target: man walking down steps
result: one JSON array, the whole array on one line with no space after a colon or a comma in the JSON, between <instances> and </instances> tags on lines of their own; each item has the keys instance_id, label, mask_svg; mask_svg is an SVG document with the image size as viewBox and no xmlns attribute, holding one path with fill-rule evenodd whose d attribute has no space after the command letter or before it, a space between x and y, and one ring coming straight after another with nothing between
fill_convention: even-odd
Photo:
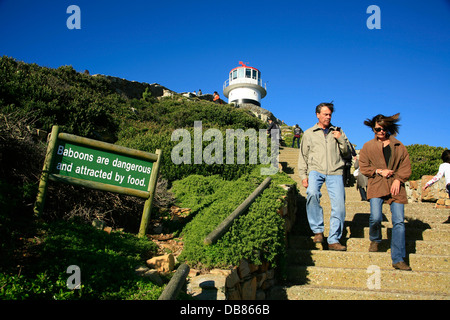
<instances>
[{"instance_id":1,"label":"man walking down steps","mask_svg":"<svg viewBox=\"0 0 450 320\"><path fill-rule=\"evenodd\" d=\"M315 236L313 241L317 243L323 242L324 238L323 234L324 230L323 208L320 204L320 199L322 195L320 191L324 183L326 184L331 203L330 230L327 241L329 250L345 251L346 247L342 245L339 241L343 233L345 217L345 191L342 174L345 163L342 157L349 154L348 140L340 128L336 127L331 124L331 119L334 108L333 103L321 103L316 108L316 115L318 119L318 123L311 128L305 131L304 135L301 142L298 163L298 168L303 187L307 188L307 199L306 206L308 221L311 229Z\"/></svg>"}]
</instances>

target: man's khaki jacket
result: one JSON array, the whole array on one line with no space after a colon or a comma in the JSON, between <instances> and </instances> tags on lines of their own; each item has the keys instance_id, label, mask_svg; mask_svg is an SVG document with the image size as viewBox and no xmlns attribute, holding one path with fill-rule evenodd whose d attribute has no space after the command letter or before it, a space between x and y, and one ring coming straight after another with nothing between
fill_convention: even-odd
<instances>
[{"instance_id":1,"label":"man's khaki jacket","mask_svg":"<svg viewBox=\"0 0 450 320\"><path fill-rule=\"evenodd\" d=\"M342 157L348 157L350 154L349 142L344 132L341 130L342 136L337 140L331 132L337 130L337 127L330 125L328 134L325 136L324 132L317 124L305 131L301 141L298 163L298 167L300 179L303 180L308 177L309 172L314 171L327 175L342 175L345 163Z\"/></svg>"}]
</instances>

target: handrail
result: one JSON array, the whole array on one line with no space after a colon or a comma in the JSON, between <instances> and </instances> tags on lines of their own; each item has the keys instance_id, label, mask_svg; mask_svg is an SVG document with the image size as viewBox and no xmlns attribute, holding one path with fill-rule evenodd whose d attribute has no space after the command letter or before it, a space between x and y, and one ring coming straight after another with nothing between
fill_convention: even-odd
<instances>
[{"instance_id":1,"label":"handrail","mask_svg":"<svg viewBox=\"0 0 450 320\"><path fill-rule=\"evenodd\" d=\"M179 266L177 270L167 285L158 299L159 300L175 300L185 281L188 274L190 270L189 266L184 263Z\"/></svg>"},{"instance_id":2,"label":"handrail","mask_svg":"<svg viewBox=\"0 0 450 320\"><path fill-rule=\"evenodd\" d=\"M236 78L231 81L232 82L231 84L246 83L255 84L260 86L267 90L267 83L263 83L262 79L256 80L257 79L247 78ZM223 89L224 89L230 85L230 81L229 79L226 79L223 85Z\"/></svg>"},{"instance_id":3,"label":"handrail","mask_svg":"<svg viewBox=\"0 0 450 320\"><path fill-rule=\"evenodd\" d=\"M251 204L262 191L267 187L271 180L271 177L267 177L253 192L244 202L240 205L224 220L207 236L205 237L204 242L205 245L209 245L213 243L223 235L228 229L231 225L233 221L243 213Z\"/></svg>"}]
</instances>

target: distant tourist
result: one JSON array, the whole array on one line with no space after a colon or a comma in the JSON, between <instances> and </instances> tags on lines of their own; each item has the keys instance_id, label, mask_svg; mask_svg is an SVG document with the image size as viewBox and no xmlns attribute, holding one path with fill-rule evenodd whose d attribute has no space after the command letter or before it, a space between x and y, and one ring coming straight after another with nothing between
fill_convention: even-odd
<instances>
[{"instance_id":1,"label":"distant tourist","mask_svg":"<svg viewBox=\"0 0 450 320\"><path fill-rule=\"evenodd\" d=\"M297 139L297 147L300 148L300 139L301 135L303 132L301 128L300 128L298 124L296 124L294 128L294 137L293 139L292 146L290 147L294 148L294 144Z\"/></svg>"},{"instance_id":2,"label":"distant tourist","mask_svg":"<svg viewBox=\"0 0 450 320\"><path fill-rule=\"evenodd\" d=\"M432 179L427 182L423 188L423 190L424 190L438 181L444 176L445 177L446 185L446 190L449 194L450 196L450 150L446 150L442 153L441 158L443 162L439 167L438 172Z\"/></svg>"},{"instance_id":3,"label":"distant tourist","mask_svg":"<svg viewBox=\"0 0 450 320\"><path fill-rule=\"evenodd\" d=\"M276 124L273 120L269 118L268 120L268 124L267 133L269 137L271 137L272 131L273 130L277 130L277 134L279 134L278 130L279 130L278 126Z\"/></svg>"},{"instance_id":4,"label":"distant tourist","mask_svg":"<svg viewBox=\"0 0 450 320\"><path fill-rule=\"evenodd\" d=\"M213 96L213 102L218 103L220 103L220 98L218 93L216 92L218 91L214 91Z\"/></svg>"},{"instance_id":5,"label":"distant tourist","mask_svg":"<svg viewBox=\"0 0 450 320\"><path fill-rule=\"evenodd\" d=\"M343 232L345 217L345 190L342 176L344 164L345 164L341 156L349 154L348 141L346 136L340 128L331 124L331 119L334 108L333 103L320 103L316 108L316 115L318 119L318 123L304 132L301 142L298 163L299 174L303 187L307 188L306 192L307 194L306 209L309 224L312 231L315 235L313 240L316 244L324 242L324 224L323 209L320 204L320 199L322 195L320 191L324 183L326 184L331 203L331 210L329 234L327 241L329 250L345 251L347 248L339 242Z\"/></svg>"},{"instance_id":6,"label":"distant tourist","mask_svg":"<svg viewBox=\"0 0 450 320\"><path fill-rule=\"evenodd\" d=\"M378 243L382 241L381 224L383 218L382 207L383 203L389 204L392 216L392 225L391 250L392 266L396 269L411 271L410 267L404 260L406 255L405 242L404 205L408 203L405 186L411 174L411 165L409 155L405 146L398 140L394 137L398 132L399 113L389 117L380 114L370 119L365 120L364 124L370 127L374 131L375 138L365 143L361 151L359 160L360 172L368 177L368 182L367 197L370 201L369 237L371 241L369 249L369 252L378 252Z\"/></svg>"},{"instance_id":7,"label":"distant tourist","mask_svg":"<svg viewBox=\"0 0 450 320\"><path fill-rule=\"evenodd\" d=\"M349 142L350 155L343 157L345 164L344 168L343 173L344 186L346 187L350 186L351 170L352 163L353 157L357 156L356 155L356 152L351 142Z\"/></svg>"},{"instance_id":8,"label":"distant tourist","mask_svg":"<svg viewBox=\"0 0 450 320\"><path fill-rule=\"evenodd\" d=\"M360 172L359 165L359 161L357 157L353 157L355 158L355 162L354 167L355 168L354 175L356 179L356 188L359 192L361 197L361 201L367 201L367 188L368 178Z\"/></svg>"},{"instance_id":9,"label":"distant tourist","mask_svg":"<svg viewBox=\"0 0 450 320\"><path fill-rule=\"evenodd\" d=\"M202 94L202 92L200 88L198 91L198 96L201 96Z\"/></svg>"}]
</instances>

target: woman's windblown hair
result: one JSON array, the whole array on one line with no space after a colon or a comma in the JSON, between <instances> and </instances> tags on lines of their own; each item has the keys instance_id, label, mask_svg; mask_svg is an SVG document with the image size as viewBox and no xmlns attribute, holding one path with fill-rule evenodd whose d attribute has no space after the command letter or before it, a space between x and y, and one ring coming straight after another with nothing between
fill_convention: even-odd
<instances>
[{"instance_id":1,"label":"woman's windblown hair","mask_svg":"<svg viewBox=\"0 0 450 320\"><path fill-rule=\"evenodd\" d=\"M401 126L397 123L400 119L399 117L400 113L396 114L388 117L381 114L376 115L376 116L371 119L366 119L364 122L365 125L370 127L370 128L374 129L376 123L377 123L384 128L389 135L393 135L394 136L398 134L399 132L399 126Z\"/></svg>"}]
</instances>

